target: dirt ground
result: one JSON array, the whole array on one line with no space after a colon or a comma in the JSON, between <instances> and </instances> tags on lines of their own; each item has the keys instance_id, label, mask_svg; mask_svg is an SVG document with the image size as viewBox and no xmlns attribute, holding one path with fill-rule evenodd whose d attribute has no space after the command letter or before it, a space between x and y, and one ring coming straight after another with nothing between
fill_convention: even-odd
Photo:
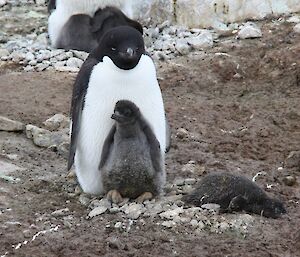
<instances>
[{"instance_id":1,"label":"dirt ground","mask_svg":"<svg viewBox=\"0 0 300 257\"><path fill-rule=\"evenodd\" d=\"M205 231L197 236L185 225L170 229L157 225L155 220L137 221L129 231L118 230L108 225L125 219L119 214L106 214L87 220L88 209L80 204L77 197L70 197L67 192L72 183L66 179L66 160L53 151L35 146L24 134L0 132L0 149L4 159L5 154L16 154L17 158L11 162L25 169L16 174L20 181L16 183L9 183L0 179L0 256L127 256L159 256L163 257L176 256L267 256L300 256L300 190L299 181L300 163L290 168L284 167L286 159L291 151L300 151L300 36L292 33L292 24L284 23L279 25L271 20L260 22L264 36L259 39L238 41L233 37L220 38L213 48L201 53L194 52L192 55L157 64L159 79L172 132L172 148L166 156L167 180L172 181L178 177L196 177L200 175L181 170L183 166L191 160L205 168L205 172L226 171L251 177L262 170L267 175L258 177L257 183L271 195L282 199L289 213L278 219L269 219L254 215L255 223L246 237L231 233L216 234ZM0 114L25 123L41 126L42 122L54 114L61 113L68 114L72 87L76 75L65 73L52 72L30 73L22 72L20 67L8 63L1 67L0 80ZM287 186L282 180L288 175L296 176L298 182L292 186ZM66 216L54 217L51 212L68 207L71 212ZM183 139L176 136L178 128L185 128L191 136ZM111 238L118 238L118 245L110 244ZM39 231L48 230L41 233L32 241L33 236ZM18 243L29 241L19 248Z\"/></svg>"}]
</instances>

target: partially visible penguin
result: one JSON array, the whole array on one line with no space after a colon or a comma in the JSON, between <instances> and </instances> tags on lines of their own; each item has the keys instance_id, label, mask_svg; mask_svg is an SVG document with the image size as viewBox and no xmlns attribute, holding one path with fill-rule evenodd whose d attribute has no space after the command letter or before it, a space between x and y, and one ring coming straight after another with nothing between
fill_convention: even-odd
<instances>
[{"instance_id":1,"label":"partially visible penguin","mask_svg":"<svg viewBox=\"0 0 300 257\"><path fill-rule=\"evenodd\" d=\"M271 198L255 183L243 176L239 176L223 172L225 173L213 173L205 176L196 187L194 191L182 198L186 203L198 206L208 203L214 203L219 204L223 212L241 211L243 210L249 213L253 213L265 216L266 217L278 218L282 214L287 213L283 205L279 200Z\"/></svg>"},{"instance_id":2,"label":"partially visible penguin","mask_svg":"<svg viewBox=\"0 0 300 257\"><path fill-rule=\"evenodd\" d=\"M76 18L76 25L80 25L81 17L84 17L86 15L92 18L97 10L100 8L104 8L107 6L114 6L120 8L127 16L131 17L131 0L55 0L57 1L50 0L48 4L48 9L51 13L48 20L48 31L50 40L53 47L58 47L59 40L61 35L63 36L62 30L69 20L73 15L84 15ZM78 30L87 29L83 25L78 27ZM72 26L74 32L76 30L76 26L74 29ZM83 20L86 21L87 17Z\"/></svg>"},{"instance_id":3,"label":"partially visible penguin","mask_svg":"<svg viewBox=\"0 0 300 257\"><path fill-rule=\"evenodd\" d=\"M160 149L160 145L150 125L144 117L137 106L130 101L122 100L116 103L114 111L111 117L115 122L106 139L103 146L99 168L102 178L104 191L108 192L108 196L112 202L119 203L123 197L136 198L139 203L150 199L154 196L160 194L165 181L165 174L162 153Z\"/></svg>"},{"instance_id":4,"label":"partially visible penguin","mask_svg":"<svg viewBox=\"0 0 300 257\"><path fill-rule=\"evenodd\" d=\"M57 40L56 46L57 48L81 50L88 52L90 52L97 46L99 41L106 31L112 28L119 26L130 26L135 28L143 34L143 29L140 23L136 21L129 19L122 11L117 8L113 7L106 7L106 8L98 10L92 19L89 15L83 14L72 15L62 29L59 37Z\"/></svg>"},{"instance_id":5,"label":"partially visible penguin","mask_svg":"<svg viewBox=\"0 0 300 257\"><path fill-rule=\"evenodd\" d=\"M161 91L158 83L155 66L151 58L146 54L142 34L134 28L126 26L121 26L110 30L103 36L97 48L91 53L82 66L79 72L74 85L71 110L72 128L71 133L71 143L68 164L68 170L75 161L75 171L79 182L85 193L98 194L104 193L102 177L99 171L99 167L102 150L104 142L114 124L111 115L117 101L124 99L131 101L137 105L144 117L152 127L153 132L159 143L163 162L164 162L164 154L166 147L166 121L163 101Z\"/></svg>"}]
</instances>

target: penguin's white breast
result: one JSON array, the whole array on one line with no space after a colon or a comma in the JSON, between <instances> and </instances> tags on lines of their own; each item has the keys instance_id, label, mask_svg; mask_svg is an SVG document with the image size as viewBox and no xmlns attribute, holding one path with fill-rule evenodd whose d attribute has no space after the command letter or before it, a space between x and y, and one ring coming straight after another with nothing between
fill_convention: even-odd
<instances>
[{"instance_id":1,"label":"penguin's white breast","mask_svg":"<svg viewBox=\"0 0 300 257\"><path fill-rule=\"evenodd\" d=\"M111 118L115 105L118 100L129 100L135 103L140 109L142 113L151 126L161 146L162 152L165 150L165 116L163 103L160 89L157 81L155 68L150 56L143 55L138 65L134 69L126 71L118 68L108 57L104 57L103 61L96 65L93 70L90 79L85 100L79 136L79 141L78 150L90 160L94 160L99 163L103 144L113 124L113 120Z\"/></svg>"}]
</instances>

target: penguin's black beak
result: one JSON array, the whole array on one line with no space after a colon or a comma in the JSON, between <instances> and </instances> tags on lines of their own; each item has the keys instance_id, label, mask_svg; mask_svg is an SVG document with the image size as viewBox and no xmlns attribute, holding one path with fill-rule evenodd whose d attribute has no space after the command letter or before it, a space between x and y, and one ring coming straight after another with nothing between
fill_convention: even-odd
<instances>
[{"instance_id":1,"label":"penguin's black beak","mask_svg":"<svg viewBox=\"0 0 300 257\"><path fill-rule=\"evenodd\" d=\"M124 52L120 52L120 55L122 58L130 60L135 59L136 55L136 53L134 49L130 47L128 47Z\"/></svg>"}]
</instances>

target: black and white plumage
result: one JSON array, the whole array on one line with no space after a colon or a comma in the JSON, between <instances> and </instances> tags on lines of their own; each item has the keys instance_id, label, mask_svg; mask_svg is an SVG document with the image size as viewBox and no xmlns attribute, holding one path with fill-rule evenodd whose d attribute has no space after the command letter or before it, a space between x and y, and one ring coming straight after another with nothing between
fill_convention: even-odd
<instances>
[{"instance_id":1,"label":"black and white plumage","mask_svg":"<svg viewBox=\"0 0 300 257\"><path fill-rule=\"evenodd\" d=\"M96 194L103 193L103 186L101 174L98 169L100 162L101 154L104 142L108 135L114 123L111 117L116 102L123 99L130 100L138 106L144 117L150 125L160 145L163 160L166 147L166 121L163 101L160 88L157 79L155 67L151 58L145 53L144 42L141 33L135 29L127 26L122 26L110 30L103 36L97 48L92 52L84 63L78 75L74 86L71 113L72 111L72 126L71 141L68 170L75 161L75 169L78 180L83 190L88 193Z\"/></svg>"},{"instance_id":2,"label":"black and white plumage","mask_svg":"<svg viewBox=\"0 0 300 257\"><path fill-rule=\"evenodd\" d=\"M239 211L245 210L244 211L261 215L268 217L276 218L285 213L286 211L283 205L279 200L271 198L255 183L243 176L234 175L229 173L224 172L222 173L213 173L206 176L196 185L196 189L189 194L183 197L183 200L187 203L201 207L200 206L207 203L215 203L220 205L222 211L226 212Z\"/></svg>"},{"instance_id":3,"label":"black and white plumage","mask_svg":"<svg viewBox=\"0 0 300 257\"><path fill-rule=\"evenodd\" d=\"M118 0L55 0L57 1L51 0L48 3L48 10L50 14L48 21L48 32L52 47L70 49L75 46L77 50L86 50L88 46L92 46L96 43L100 33L92 33L93 19L94 15L98 11L96 20L98 20L100 16L107 16L108 11L100 11L107 6L114 6L121 9L127 16L131 16L131 5L130 1ZM122 17L118 25L125 25ZM92 37L93 42L89 43ZM88 52L92 51L92 47ZM132 24L125 24L130 26Z\"/></svg>"},{"instance_id":4,"label":"black and white plumage","mask_svg":"<svg viewBox=\"0 0 300 257\"><path fill-rule=\"evenodd\" d=\"M115 120L115 124L113 126L104 143L99 168L102 178L104 191L107 192L114 190L118 191L122 197L137 198L146 193L151 193L151 195L156 195L160 193L165 182L165 176L163 159L160 145L153 132L151 127L143 116L138 107L130 101L122 100L116 103L115 109L111 118Z\"/></svg>"}]
</instances>

